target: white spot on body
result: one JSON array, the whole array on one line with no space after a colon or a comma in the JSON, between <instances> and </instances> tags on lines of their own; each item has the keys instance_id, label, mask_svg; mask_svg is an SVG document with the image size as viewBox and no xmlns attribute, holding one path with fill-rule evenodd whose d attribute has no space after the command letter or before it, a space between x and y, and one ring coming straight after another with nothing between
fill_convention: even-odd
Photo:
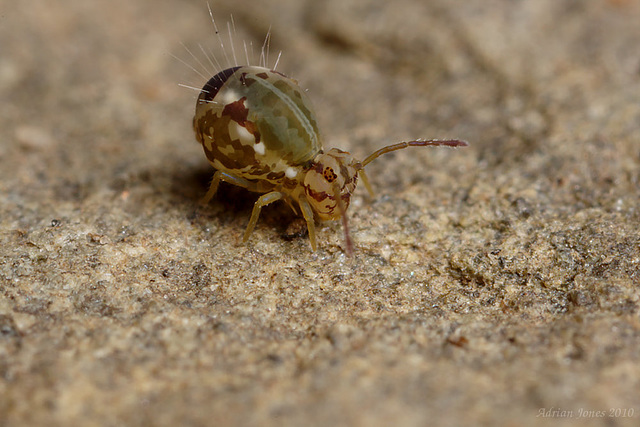
<instances>
[{"instance_id":1,"label":"white spot on body","mask_svg":"<svg viewBox=\"0 0 640 427\"><path fill-rule=\"evenodd\" d=\"M224 104L229 104L239 101L239 96L234 90L228 89L217 94L222 96L222 100Z\"/></svg>"},{"instance_id":2,"label":"white spot on body","mask_svg":"<svg viewBox=\"0 0 640 427\"><path fill-rule=\"evenodd\" d=\"M265 150L266 148L264 143L262 142L253 145L253 147L257 154L263 155L265 154Z\"/></svg>"},{"instance_id":3,"label":"white spot on body","mask_svg":"<svg viewBox=\"0 0 640 427\"><path fill-rule=\"evenodd\" d=\"M251 144L254 140L254 136L244 127L238 124L236 124L236 129L235 129L239 138L243 143L247 143Z\"/></svg>"},{"instance_id":4,"label":"white spot on body","mask_svg":"<svg viewBox=\"0 0 640 427\"><path fill-rule=\"evenodd\" d=\"M286 171L285 169L285 174L287 178L292 179L296 177L298 173L298 172L295 168L291 167L287 167Z\"/></svg>"}]
</instances>

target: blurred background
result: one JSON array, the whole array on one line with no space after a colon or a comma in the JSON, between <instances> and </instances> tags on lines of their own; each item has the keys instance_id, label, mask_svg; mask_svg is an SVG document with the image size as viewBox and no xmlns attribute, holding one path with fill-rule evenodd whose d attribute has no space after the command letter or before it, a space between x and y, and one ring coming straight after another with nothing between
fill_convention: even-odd
<instances>
[{"instance_id":1,"label":"blurred background","mask_svg":"<svg viewBox=\"0 0 640 427\"><path fill-rule=\"evenodd\" d=\"M572 425L580 409L605 411L608 426L637 421L640 327L638 323L639 249L640 2L632 0L557 1L460 0L192 1L0 1L0 424L251 425L539 425L541 408L574 411L553 425ZM213 172L190 128L198 90L215 71L208 58L213 52L224 67L229 65L212 24L208 4L219 28L228 56L244 61L244 45L255 63L270 30L269 63L301 84L315 104L326 148L338 147L362 158L383 145L414 138L460 138L470 141L468 149L408 149L379 159L367 168L378 197L370 201L360 188L349 210L356 258L346 259L340 223L319 227L319 252L311 253L306 236L289 229L294 218L286 205L266 208L248 245L239 244L256 196L226 185L207 208L197 207Z\"/></svg>"}]
</instances>

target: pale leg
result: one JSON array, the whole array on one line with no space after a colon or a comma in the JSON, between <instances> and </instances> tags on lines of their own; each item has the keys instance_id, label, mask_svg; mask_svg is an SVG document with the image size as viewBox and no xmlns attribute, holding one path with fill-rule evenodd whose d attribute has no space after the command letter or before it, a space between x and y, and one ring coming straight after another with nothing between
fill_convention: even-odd
<instances>
[{"instance_id":1,"label":"pale leg","mask_svg":"<svg viewBox=\"0 0 640 427\"><path fill-rule=\"evenodd\" d=\"M375 196L374 192L371 186L368 178L366 174L365 173L364 169L358 171L358 174L360 178L368 192L371 198L374 198Z\"/></svg>"},{"instance_id":2,"label":"pale leg","mask_svg":"<svg viewBox=\"0 0 640 427\"><path fill-rule=\"evenodd\" d=\"M202 199L200 203L204 205L208 204L213 197L217 191L220 182L223 181L228 183L234 185L253 191L256 184L243 178L237 177L221 171L216 171L212 179L209 189L205 195Z\"/></svg>"},{"instance_id":3,"label":"pale leg","mask_svg":"<svg viewBox=\"0 0 640 427\"><path fill-rule=\"evenodd\" d=\"M313 251L315 251L317 247L316 242L315 229L314 214L312 209L310 205L304 196L301 196L298 201L299 201L299 205L302 212L303 216L306 221L308 230L310 243Z\"/></svg>"},{"instance_id":4,"label":"pale leg","mask_svg":"<svg viewBox=\"0 0 640 427\"><path fill-rule=\"evenodd\" d=\"M262 207L274 202L280 200L286 196L284 193L274 191L263 195L255 202L249 223L243 237L243 242L246 242L251 234L258 220L260 212Z\"/></svg>"}]
</instances>

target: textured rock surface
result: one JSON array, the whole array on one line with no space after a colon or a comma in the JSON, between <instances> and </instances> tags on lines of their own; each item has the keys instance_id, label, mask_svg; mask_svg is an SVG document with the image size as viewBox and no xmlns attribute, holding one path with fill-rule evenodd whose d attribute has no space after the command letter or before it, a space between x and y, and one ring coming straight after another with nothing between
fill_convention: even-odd
<instances>
[{"instance_id":1,"label":"textured rock surface","mask_svg":"<svg viewBox=\"0 0 640 427\"><path fill-rule=\"evenodd\" d=\"M640 138L640 5L637 1L353 0L248 2L210 2L220 23L233 13L237 39L253 43L254 58L270 25L273 32L270 61L283 50L278 69L299 80L316 105L327 147L338 146L361 158L382 145L413 137L459 137L471 141L470 149L411 149L381 158L368 169L379 196L371 202L359 188L350 213L356 256L345 258L340 224L319 227L320 251L311 254L306 237L286 236L293 217L286 206L266 208L248 246L239 243L256 196L226 186L207 208L197 208L212 172L190 130L196 94L177 83L201 87L210 74L180 44L204 61L198 42L220 54L204 1L66 1L61 4L38 0L2 3L0 21L0 401L0 425L284 425L541 425L540 410L574 411L570 417L547 420L552 425L637 425L640 414L639 222ZM617 408L635 412L632 419L608 412ZM191 64L203 77L171 56ZM595 417L578 420L581 410Z\"/></svg>"}]
</instances>

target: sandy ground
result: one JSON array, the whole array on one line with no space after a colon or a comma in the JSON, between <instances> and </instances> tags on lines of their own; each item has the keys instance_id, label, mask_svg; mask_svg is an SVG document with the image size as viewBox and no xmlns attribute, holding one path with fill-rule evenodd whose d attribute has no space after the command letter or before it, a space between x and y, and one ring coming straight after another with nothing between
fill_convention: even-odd
<instances>
[{"instance_id":1,"label":"sandy ground","mask_svg":"<svg viewBox=\"0 0 640 427\"><path fill-rule=\"evenodd\" d=\"M243 39L252 62L257 60L266 31L273 29L269 63L282 51L277 69L300 81L315 104L326 146L348 150L360 159L383 145L411 138L458 137L472 143L465 149L412 149L385 156L367 167L377 198L358 188L349 212L356 254L348 259L339 222L318 227L319 251L311 253L307 237L291 231L297 222L286 204L266 208L248 245L240 242L256 196L225 184L209 206L198 207L212 173L190 127L197 93L177 84L201 87L214 71L202 52L212 50L225 62L204 1L1 1L0 17L0 426L349 425L355 426L500 425L638 425L640 418L640 320L639 316L640 218L640 1L357 0L236 2L210 1L224 34L232 13L238 56L244 57Z\"/></svg>"}]
</instances>

